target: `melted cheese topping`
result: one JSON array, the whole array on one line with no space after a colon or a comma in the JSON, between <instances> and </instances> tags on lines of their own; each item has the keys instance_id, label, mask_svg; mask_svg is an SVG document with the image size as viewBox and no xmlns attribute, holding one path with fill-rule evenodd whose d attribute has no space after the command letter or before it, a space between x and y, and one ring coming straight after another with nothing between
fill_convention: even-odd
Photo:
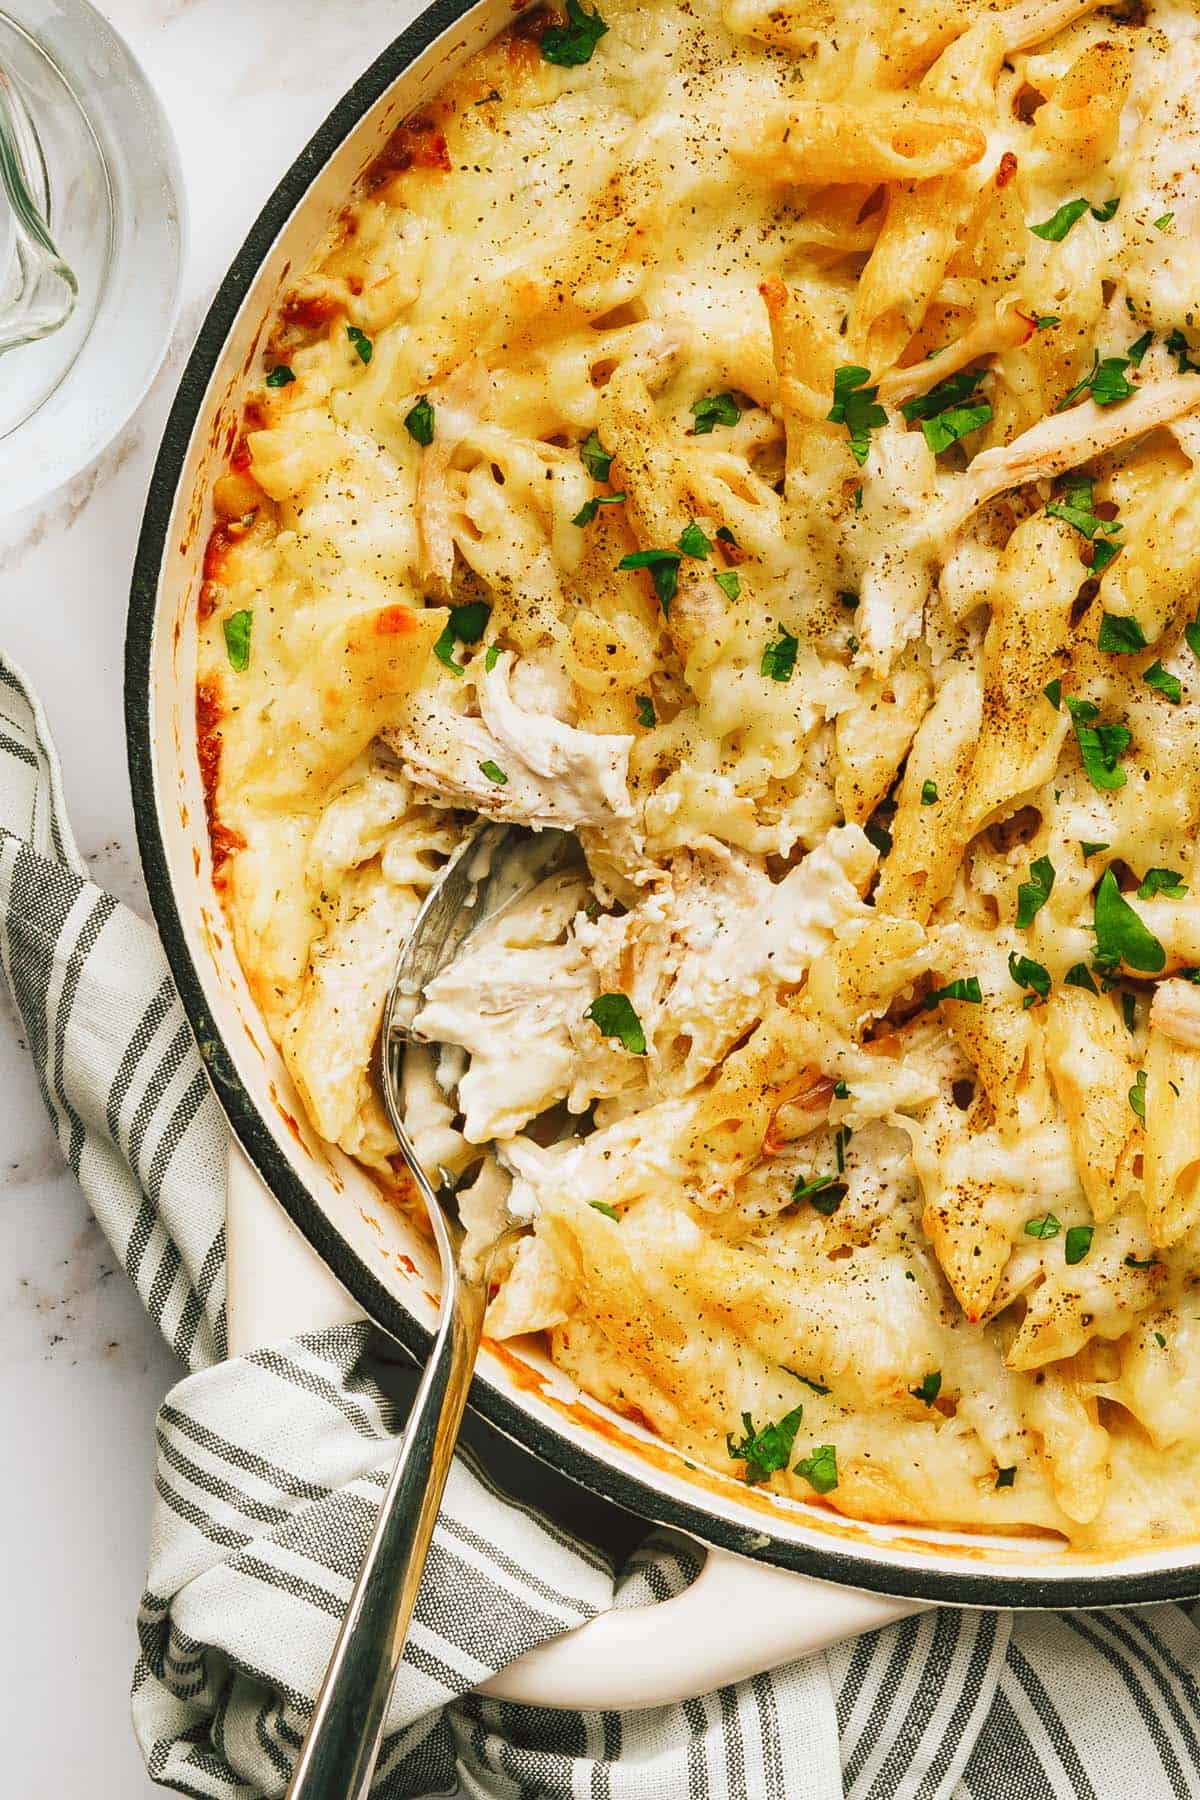
<instances>
[{"instance_id":1,"label":"melted cheese topping","mask_svg":"<svg viewBox=\"0 0 1200 1800\"><path fill-rule=\"evenodd\" d=\"M1200 1000L1189 976L1199 962L1200 414L1199 16L1182 4L1098 12L1090 0L921 0L900 10L811 0L601 0L605 30L574 67L547 57L562 22L536 11L476 58L374 164L276 320L243 440L218 488L203 600L200 707L217 866L244 966L319 1132L382 1172L396 1151L370 1075L384 992L423 893L478 814L578 831L589 874L558 876L484 930L429 992L419 1024L448 1051L410 1055L404 1094L423 1156L474 1176L462 1203L472 1242L485 1244L507 1205L530 1226L502 1269L489 1324L498 1335L537 1330L587 1391L643 1418L692 1458L859 1518L1054 1532L1088 1552L1193 1535L1200 1526Z\"/></svg>"}]
</instances>

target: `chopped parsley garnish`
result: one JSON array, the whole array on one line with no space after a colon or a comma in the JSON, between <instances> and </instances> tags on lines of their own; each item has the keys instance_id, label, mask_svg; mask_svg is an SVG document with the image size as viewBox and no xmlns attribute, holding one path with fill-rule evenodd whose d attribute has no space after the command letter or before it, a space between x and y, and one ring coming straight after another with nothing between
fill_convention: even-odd
<instances>
[{"instance_id":1,"label":"chopped parsley garnish","mask_svg":"<svg viewBox=\"0 0 1200 1800\"><path fill-rule=\"evenodd\" d=\"M348 338L361 362L365 365L370 363L373 355L373 343L359 327L349 324L346 329Z\"/></svg>"},{"instance_id":2,"label":"chopped parsley garnish","mask_svg":"<svg viewBox=\"0 0 1200 1800\"><path fill-rule=\"evenodd\" d=\"M1096 942L1096 961L1102 968L1111 969L1122 963L1134 971L1153 974L1161 972L1165 965L1165 950L1122 896L1112 869L1104 871L1094 895L1094 927Z\"/></svg>"},{"instance_id":3,"label":"chopped parsley garnish","mask_svg":"<svg viewBox=\"0 0 1200 1800\"><path fill-rule=\"evenodd\" d=\"M1094 351L1092 368L1068 392L1055 406L1055 413L1063 411L1086 393L1100 406L1107 406L1132 395L1135 389L1125 376L1125 370L1132 366L1129 356L1111 356L1100 359L1098 351Z\"/></svg>"},{"instance_id":4,"label":"chopped parsley garnish","mask_svg":"<svg viewBox=\"0 0 1200 1800\"><path fill-rule=\"evenodd\" d=\"M1048 969L1034 960L1010 951L1008 959L1008 968L1013 981L1020 987L1028 990L1023 1004L1026 1009L1046 999L1050 991L1051 979Z\"/></svg>"},{"instance_id":5,"label":"chopped parsley garnish","mask_svg":"<svg viewBox=\"0 0 1200 1800\"><path fill-rule=\"evenodd\" d=\"M777 682L787 682L791 677L795 667L798 645L798 639L781 627L779 638L765 647L761 656L760 674Z\"/></svg>"},{"instance_id":6,"label":"chopped parsley garnish","mask_svg":"<svg viewBox=\"0 0 1200 1800\"><path fill-rule=\"evenodd\" d=\"M1061 703L1061 694L1062 684L1060 678L1054 678L1043 688L1043 693L1055 710L1059 710Z\"/></svg>"},{"instance_id":7,"label":"chopped parsley garnish","mask_svg":"<svg viewBox=\"0 0 1200 1800\"><path fill-rule=\"evenodd\" d=\"M657 722L655 709L652 699L645 695L639 695L636 700L636 712L638 721L643 727L652 728Z\"/></svg>"},{"instance_id":8,"label":"chopped parsley garnish","mask_svg":"<svg viewBox=\"0 0 1200 1800\"><path fill-rule=\"evenodd\" d=\"M834 1084L833 1093L835 1098L844 1099L848 1098L850 1094L850 1090L848 1085L845 1080L839 1079Z\"/></svg>"},{"instance_id":9,"label":"chopped parsley garnish","mask_svg":"<svg viewBox=\"0 0 1200 1800\"><path fill-rule=\"evenodd\" d=\"M740 596L740 579L736 570L714 571L714 579L729 600L734 601Z\"/></svg>"},{"instance_id":10,"label":"chopped parsley garnish","mask_svg":"<svg viewBox=\"0 0 1200 1800\"><path fill-rule=\"evenodd\" d=\"M827 417L828 421L846 425L852 454L859 465L864 465L869 454L871 430L887 424L886 412L877 402L878 387L870 384L869 370L853 365L846 365L835 370L833 403Z\"/></svg>"},{"instance_id":11,"label":"chopped parsley garnish","mask_svg":"<svg viewBox=\"0 0 1200 1800\"><path fill-rule=\"evenodd\" d=\"M834 1142L836 1166L839 1174L845 1173L845 1150L851 1138L852 1134L848 1127L842 1126L835 1133Z\"/></svg>"},{"instance_id":12,"label":"chopped parsley garnish","mask_svg":"<svg viewBox=\"0 0 1200 1800\"><path fill-rule=\"evenodd\" d=\"M480 762L478 766L487 779L496 785L507 785L508 779L507 775L493 760L489 759Z\"/></svg>"},{"instance_id":13,"label":"chopped parsley garnish","mask_svg":"<svg viewBox=\"0 0 1200 1800\"><path fill-rule=\"evenodd\" d=\"M1174 211L1168 211L1152 222L1154 227L1161 232L1167 230L1171 223L1174 217Z\"/></svg>"},{"instance_id":14,"label":"chopped parsley garnish","mask_svg":"<svg viewBox=\"0 0 1200 1800\"><path fill-rule=\"evenodd\" d=\"M732 1434L727 1434L727 1450L731 1459L744 1462L746 1482L753 1484L767 1480L772 1474L785 1467L790 1456L795 1437L803 1416L803 1406L798 1406L781 1419L756 1430L749 1412L742 1412L742 1423L746 1435L740 1443L735 1443Z\"/></svg>"},{"instance_id":15,"label":"chopped parsley garnish","mask_svg":"<svg viewBox=\"0 0 1200 1800\"><path fill-rule=\"evenodd\" d=\"M1107 222L1115 216L1119 206L1119 197L1111 197L1097 206L1091 206L1090 210L1094 218L1100 222Z\"/></svg>"},{"instance_id":16,"label":"chopped parsley garnish","mask_svg":"<svg viewBox=\"0 0 1200 1800\"><path fill-rule=\"evenodd\" d=\"M1064 984L1080 988L1097 995L1099 991L1093 978L1085 964L1077 963L1068 970L1064 977Z\"/></svg>"},{"instance_id":17,"label":"chopped parsley garnish","mask_svg":"<svg viewBox=\"0 0 1200 1800\"><path fill-rule=\"evenodd\" d=\"M1097 646L1100 651L1117 654L1129 654L1138 652L1147 648L1147 641L1137 620L1130 616L1122 616L1104 612L1097 640Z\"/></svg>"},{"instance_id":18,"label":"chopped parsley garnish","mask_svg":"<svg viewBox=\"0 0 1200 1800\"><path fill-rule=\"evenodd\" d=\"M462 666L455 660L454 651L456 643L475 644L480 640L490 617L491 607L483 602L473 602L451 608L447 624L433 647L434 653L443 664L457 675L463 675Z\"/></svg>"},{"instance_id":19,"label":"chopped parsley garnish","mask_svg":"<svg viewBox=\"0 0 1200 1800\"><path fill-rule=\"evenodd\" d=\"M590 59L600 39L610 29L597 10L589 15L578 0L566 0L566 22L553 24L543 32L540 42L542 59L554 65L570 67L586 64Z\"/></svg>"},{"instance_id":20,"label":"chopped parsley garnish","mask_svg":"<svg viewBox=\"0 0 1200 1800\"><path fill-rule=\"evenodd\" d=\"M596 495L585 501L579 512L572 519L571 523L578 527L585 527L593 521L600 507L625 503L626 496L623 491L614 494Z\"/></svg>"},{"instance_id":21,"label":"chopped parsley garnish","mask_svg":"<svg viewBox=\"0 0 1200 1800\"><path fill-rule=\"evenodd\" d=\"M1148 330L1128 347L1127 355L1135 367L1140 367L1142 361L1153 340L1154 334L1152 330Z\"/></svg>"},{"instance_id":22,"label":"chopped parsley garnish","mask_svg":"<svg viewBox=\"0 0 1200 1800\"><path fill-rule=\"evenodd\" d=\"M714 546L697 522L693 520L685 527L678 540L678 548L684 554L696 560L706 560Z\"/></svg>"},{"instance_id":23,"label":"chopped parsley garnish","mask_svg":"<svg viewBox=\"0 0 1200 1800\"><path fill-rule=\"evenodd\" d=\"M1064 239L1073 226L1090 208L1087 198L1080 197L1064 203L1048 220L1028 226L1032 233L1045 241L1060 242Z\"/></svg>"},{"instance_id":24,"label":"chopped parsley garnish","mask_svg":"<svg viewBox=\"0 0 1200 1800\"><path fill-rule=\"evenodd\" d=\"M647 569L664 614L668 614L670 604L676 591L679 568L682 560L681 553L676 550L651 549L631 553L622 558L617 566L619 570Z\"/></svg>"},{"instance_id":25,"label":"chopped parsley garnish","mask_svg":"<svg viewBox=\"0 0 1200 1800\"><path fill-rule=\"evenodd\" d=\"M1188 892L1181 873L1170 869L1158 867L1148 869L1136 893L1140 899L1152 899L1162 893L1170 897L1177 897Z\"/></svg>"},{"instance_id":26,"label":"chopped parsley garnish","mask_svg":"<svg viewBox=\"0 0 1200 1800\"><path fill-rule=\"evenodd\" d=\"M1014 1485L1016 1470L1016 1465L997 1469L995 1484L995 1489L1010 1488Z\"/></svg>"},{"instance_id":27,"label":"chopped parsley garnish","mask_svg":"<svg viewBox=\"0 0 1200 1800\"><path fill-rule=\"evenodd\" d=\"M1090 701L1067 697L1065 702L1070 712L1085 772L1096 790L1116 791L1126 784L1126 772L1118 766L1120 757L1129 749L1132 740L1130 731L1124 725L1097 723L1098 707Z\"/></svg>"},{"instance_id":28,"label":"chopped parsley garnish","mask_svg":"<svg viewBox=\"0 0 1200 1800\"><path fill-rule=\"evenodd\" d=\"M601 1213L614 1222L619 1223L620 1217L616 1210L606 1202L595 1200L588 1203L591 1208Z\"/></svg>"},{"instance_id":29,"label":"chopped parsley garnish","mask_svg":"<svg viewBox=\"0 0 1200 1800\"><path fill-rule=\"evenodd\" d=\"M265 378L265 385L270 388L281 388L294 382L296 378L292 368L285 364L277 364L267 374Z\"/></svg>"},{"instance_id":30,"label":"chopped parsley garnish","mask_svg":"<svg viewBox=\"0 0 1200 1800\"><path fill-rule=\"evenodd\" d=\"M1057 1236L1061 1228L1059 1219L1050 1211L1027 1221L1024 1227L1025 1234L1038 1240L1051 1239Z\"/></svg>"},{"instance_id":31,"label":"chopped parsley garnish","mask_svg":"<svg viewBox=\"0 0 1200 1800\"><path fill-rule=\"evenodd\" d=\"M1058 325L1062 321L1058 315L1039 315L1035 317L1035 328L1040 331L1052 328Z\"/></svg>"},{"instance_id":32,"label":"chopped parsley garnish","mask_svg":"<svg viewBox=\"0 0 1200 1800\"><path fill-rule=\"evenodd\" d=\"M927 1406L932 1405L940 1393L942 1382L942 1375L940 1371L932 1371L925 1375L918 1386L909 1390L912 1396L920 1400Z\"/></svg>"},{"instance_id":33,"label":"chopped parsley garnish","mask_svg":"<svg viewBox=\"0 0 1200 1800\"><path fill-rule=\"evenodd\" d=\"M927 806L935 804L939 797L936 783L931 779L925 779L922 784L920 799L922 805Z\"/></svg>"},{"instance_id":34,"label":"chopped parsley garnish","mask_svg":"<svg viewBox=\"0 0 1200 1800\"><path fill-rule=\"evenodd\" d=\"M1200 372L1200 365L1191 360L1191 347L1183 332L1175 327L1165 340L1165 346L1169 354L1177 358L1178 373Z\"/></svg>"},{"instance_id":35,"label":"chopped parsley garnish","mask_svg":"<svg viewBox=\"0 0 1200 1800\"><path fill-rule=\"evenodd\" d=\"M432 443L434 435L435 417L434 409L426 397L422 396L405 416L404 423L411 437L421 446L427 447Z\"/></svg>"},{"instance_id":36,"label":"chopped parsley garnish","mask_svg":"<svg viewBox=\"0 0 1200 1800\"><path fill-rule=\"evenodd\" d=\"M1130 1254L1125 1256L1123 1260L1124 1266L1135 1269L1143 1270L1158 1266L1159 1258L1152 1256L1142 1260Z\"/></svg>"},{"instance_id":37,"label":"chopped parsley garnish","mask_svg":"<svg viewBox=\"0 0 1200 1800\"><path fill-rule=\"evenodd\" d=\"M1079 1264L1086 1256L1091 1246L1094 1234L1094 1227L1089 1225L1069 1227L1065 1235L1064 1251L1066 1263L1070 1265Z\"/></svg>"},{"instance_id":38,"label":"chopped parsley garnish","mask_svg":"<svg viewBox=\"0 0 1200 1800\"><path fill-rule=\"evenodd\" d=\"M693 403L690 409L694 420L693 435L710 435L717 425L730 426L736 425L740 416L740 410L731 393L723 392L703 397Z\"/></svg>"},{"instance_id":39,"label":"chopped parsley garnish","mask_svg":"<svg viewBox=\"0 0 1200 1800\"><path fill-rule=\"evenodd\" d=\"M245 672L249 665L253 614L250 610L239 610L223 620L223 631L228 660L234 671L240 673Z\"/></svg>"},{"instance_id":40,"label":"chopped parsley garnish","mask_svg":"<svg viewBox=\"0 0 1200 1800\"><path fill-rule=\"evenodd\" d=\"M595 1023L604 1037L618 1039L625 1050L636 1055L645 1055L647 1047L643 1027L629 999L624 993L617 992L598 996L587 1008L584 1016Z\"/></svg>"},{"instance_id":41,"label":"chopped parsley garnish","mask_svg":"<svg viewBox=\"0 0 1200 1800\"><path fill-rule=\"evenodd\" d=\"M1173 705L1180 705L1182 697L1182 684L1177 677L1165 669L1161 661L1157 660L1143 672L1142 679L1145 684L1163 695Z\"/></svg>"},{"instance_id":42,"label":"chopped parsley garnish","mask_svg":"<svg viewBox=\"0 0 1200 1800\"><path fill-rule=\"evenodd\" d=\"M1030 864L1029 879L1018 886L1018 907L1015 924L1021 929L1028 929L1038 912L1048 899L1053 888L1055 879L1055 870L1048 857L1041 856Z\"/></svg>"},{"instance_id":43,"label":"chopped parsley garnish","mask_svg":"<svg viewBox=\"0 0 1200 1800\"><path fill-rule=\"evenodd\" d=\"M821 1175L805 1180L798 1177L793 1189L792 1200L797 1202L807 1199L817 1212L827 1217L836 1212L846 1194L846 1185L836 1175Z\"/></svg>"},{"instance_id":44,"label":"chopped parsley garnish","mask_svg":"<svg viewBox=\"0 0 1200 1800\"><path fill-rule=\"evenodd\" d=\"M989 421L993 415L990 406L982 401L966 404L975 394L986 371L977 368L958 371L922 395L901 404L901 413L910 424L919 420L928 446L936 456L958 439Z\"/></svg>"},{"instance_id":45,"label":"chopped parsley garnish","mask_svg":"<svg viewBox=\"0 0 1200 1800\"><path fill-rule=\"evenodd\" d=\"M1146 1094L1147 1072L1142 1069L1137 1072L1135 1083L1128 1091L1128 1100L1131 1108L1144 1124L1146 1117Z\"/></svg>"},{"instance_id":46,"label":"chopped parsley garnish","mask_svg":"<svg viewBox=\"0 0 1200 1800\"><path fill-rule=\"evenodd\" d=\"M816 1447L809 1456L798 1461L794 1466L794 1472L804 1477L818 1494L825 1494L838 1486L838 1480L835 1445L825 1444Z\"/></svg>"},{"instance_id":47,"label":"chopped parsley garnish","mask_svg":"<svg viewBox=\"0 0 1200 1800\"><path fill-rule=\"evenodd\" d=\"M831 1391L829 1386L799 1374L794 1371L788 1371L796 1374L796 1378L817 1395L828 1395Z\"/></svg>"},{"instance_id":48,"label":"chopped parsley garnish","mask_svg":"<svg viewBox=\"0 0 1200 1800\"><path fill-rule=\"evenodd\" d=\"M1160 1348L1165 1348L1167 1340L1161 1331L1156 1330L1153 1334L1156 1341Z\"/></svg>"},{"instance_id":49,"label":"chopped parsley garnish","mask_svg":"<svg viewBox=\"0 0 1200 1800\"><path fill-rule=\"evenodd\" d=\"M957 1000L977 1004L982 1004L982 994L980 984L976 976L954 979L944 986L932 991L925 996L924 1005L926 1010L931 1010L943 1000Z\"/></svg>"},{"instance_id":50,"label":"chopped parsley garnish","mask_svg":"<svg viewBox=\"0 0 1200 1800\"><path fill-rule=\"evenodd\" d=\"M487 647L485 658L485 671L489 673L494 669L501 653L498 645L493 644Z\"/></svg>"},{"instance_id":51,"label":"chopped parsley garnish","mask_svg":"<svg viewBox=\"0 0 1200 1800\"><path fill-rule=\"evenodd\" d=\"M608 481L614 455L605 451L599 439L597 431L593 430L579 447L580 459L588 472L596 481Z\"/></svg>"},{"instance_id":52,"label":"chopped parsley garnish","mask_svg":"<svg viewBox=\"0 0 1200 1800\"><path fill-rule=\"evenodd\" d=\"M1093 546L1091 568L1097 576L1112 561L1120 547L1109 540L1119 536L1123 528L1119 520L1105 521L1095 514L1093 502L1093 483L1085 478L1072 477L1067 480L1064 497L1048 504L1046 510L1049 516L1061 518L1084 536Z\"/></svg>"},{"instance_id":53,"label":"chopped parsley garnish","mask_svg":"<svg viewBox=\"0 0 1200 1800\"><path fill-rule=\"evenodd\" d=\"M1132 1035L1136 1030L1136 998L1132 992L1123 991L1120 996L1123 1018L1126 1029Z\"/></svg>"}]
</instances>

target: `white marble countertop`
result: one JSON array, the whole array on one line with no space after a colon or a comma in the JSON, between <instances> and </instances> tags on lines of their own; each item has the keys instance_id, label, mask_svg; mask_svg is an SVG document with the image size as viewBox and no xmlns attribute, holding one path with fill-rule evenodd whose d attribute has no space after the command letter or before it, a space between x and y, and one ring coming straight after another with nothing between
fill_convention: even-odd
<instances>
[{"instance_id":1,"label":"white marble countertop","mask_svg":"<svg viewBox=\"0 0 1200 1800\"><path fill-rule=\"evenodd\" d=\"M156 1404L180 1371L149 1322L62 1164L14 1024L5 1009L0 1022L0 1538L6 1543L6 1628L0 1648L0 1689L7 1790L28 1800L87 1794L98 1800L139 1800L158 1792L145 1776L128 1720L129 1680L136 1652L134 1617L144 1572ZM98 462L36 510L0 522L0 645L34 679L59 744L75 832L97 880L146 912L136 853L122 718L122 649L128 579L153 454L174 387L209 297L253 217L287 164L349 83L420 8L415 0L359 0L351 7L320 0L101 0L101 9L130 42L161 96L178 138L190 219L190 242L180 323L165 368L133 422Z\"/></svg>"}]
</instances>

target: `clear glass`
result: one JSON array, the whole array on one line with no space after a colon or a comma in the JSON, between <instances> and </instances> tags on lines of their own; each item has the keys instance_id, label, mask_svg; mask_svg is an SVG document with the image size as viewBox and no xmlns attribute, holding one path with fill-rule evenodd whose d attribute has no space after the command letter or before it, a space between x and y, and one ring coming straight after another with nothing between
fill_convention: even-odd
<instances>
[{"instance_id":1,"label":"clear glass","mask_svg":"<svg viewBox=\"0 0 1200 1800\"><path fill-rule=\"evenodd\" d=\"M177 162L172 138L158 102L130 50L86 0L0 0L0 514L32 503L91 461L123 426L157 371L174 327L183 259L183 222Z\"/></svg>"}]
</instances>

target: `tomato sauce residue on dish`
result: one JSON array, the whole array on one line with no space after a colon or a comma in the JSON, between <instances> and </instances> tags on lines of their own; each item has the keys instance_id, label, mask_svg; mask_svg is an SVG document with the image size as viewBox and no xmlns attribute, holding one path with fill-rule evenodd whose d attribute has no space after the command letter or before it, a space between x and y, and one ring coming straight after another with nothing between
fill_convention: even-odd
<instances>
[{"instance_id":1,"label":"tomato sauce residue on dish","mask_svg":"<svg viewBox=\"0 0 1200 1800\"><path fill-rule=\"evenodd\" d=\"M366 171L363 180L367 192L372 192L396 174L415 168L448 172L452 167L444 132L440 128L435 117L426 113L412 116L399 124Z\"/></svg>"},{"instance_id":2,"label":"tomato sauce residue on dish","mask_svg":"<svg viewBox=\"0 0 1200 1800\"><path fill-rule=\"evenodd\" d=\"M221 746L220 724L222 709L219 687L215 679L209 678L198 682L196 700L197 750L212 856L214 886L220 887L224 881L223 867L232 853L245 847L245 841L240 833L224 825L217 812L217 793L220 768Z\"/></svg>"}]
</instances>

